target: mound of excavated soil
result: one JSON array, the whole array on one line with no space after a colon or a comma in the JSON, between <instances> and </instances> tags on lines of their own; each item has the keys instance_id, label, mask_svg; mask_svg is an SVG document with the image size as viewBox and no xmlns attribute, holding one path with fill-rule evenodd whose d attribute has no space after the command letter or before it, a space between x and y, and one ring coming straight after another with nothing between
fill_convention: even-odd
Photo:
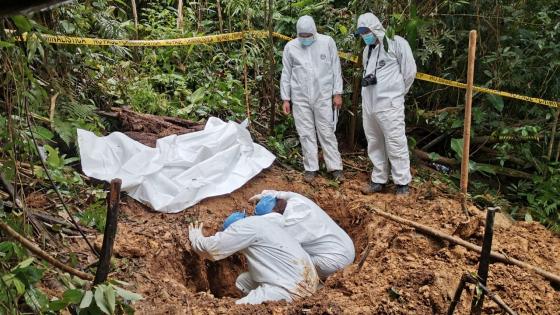
<instances>
[{"instance_id":1,"label":"mound of excavated soil","mask_svg":"<svg viewBox=\"0 0 560 315\"><path fill-rule=\"evenodd\" d=\"M369 213L363 205L371 204L403 217L416 221L451 234L464 218L458 201L447 196L429 183L417 184L409 198L396 198L391 192L374 196L363 196L358 189L368 180L366 174L359 174L339 187L322 178L313 186L302 183L301 174L273 167L230 195L208 199L180 214L162 214L153 212L128 197L122 204L115 250L116 266L114 277L130 282L133 290L143 295L145 299L135 304L138 314L438 314L445 313L461 276L465 271L473 272L477 270L478 254L420 234L409 228ZM204 261L191 252L187 234L188 223L197 219L204 222L206 236L215 233L222 224L224 218L234 209L253 210L247 199L264 189L286 190L300 193L314 200L346 230L354 240L357 253L355 264L327 279L325 286L312 297L290 304L278 302L252 306L238 306L233 303L240 294L234 285L235 277L246 268L243 256L236 255L219 262ZM496 263L490 266L488 286L519 314L560 314L560 292L538 274L517 267ZM556 236L537 223L511 222L499 214L496 220L493 249L556 273L560 274L560 237ZM471 286L464 294L456 314L468 314L473 291ZM498 305L486 299L484 313L500 313ZM480 225L476 233L468 240L480 245L484 226ZM369 243L370 252L359 272L357 265ZM484 212L471 207L482 218L486 217Z\"/></svg>"}]
</instances>

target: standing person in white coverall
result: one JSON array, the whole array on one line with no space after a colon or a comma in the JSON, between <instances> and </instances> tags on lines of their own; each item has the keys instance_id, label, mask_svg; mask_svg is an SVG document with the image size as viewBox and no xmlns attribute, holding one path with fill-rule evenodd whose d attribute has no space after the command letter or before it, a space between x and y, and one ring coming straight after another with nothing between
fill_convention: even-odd
<instances>
[{"instance_id":1,"label":"standing person in white coverall","mask_svg":"<svg viewBox=\"0 0 560 315\"><path fill-rule=\"evenodd\" d=\"M304 250L310 255L319 276L323 280L335 272L351 264L356 256L353 242L346 232L331 219L316 203L297 193L280 191L265 190L260 194L252 197L251 201L259 200L255 208L255 215L260 215L280 225L292 236L299 241Z\"/></svg>"},{"instance_id":2,"label":"standing person in white coverall","mask_svg":"<svg viewBox=\"0 0 560 315\"><path fill-rule=\"evenodd\" d=\"M274 301L283 300L290 301L309 296L316 291L319 280L311 259L298 242L279 226L263 217L251 217L245 218L245 212L235 212L225 220L223 230L210 237L204 237L201 224L196 223L189 226L189 240L194 251L213 260L223 259L239 251L244 254L247 259L249 271L239 275L236 281L236 285L246 296L236 301L236 304L259 304L266 301Z\"/></svg>"},{"instance_id":3,"label":"standing person in white coverall","mask_svg":"<svg viewBox=\"0 0 560 315\"><path fill-rule=\"evenodd\" d=\"M368 144L368 154L374 166L369 185L361 191L367 194L381 192L389 178L389 169L390 167L393 181L396 185L396 194L408 194L411 179L409 153L405 131L405 120L404 105L405 95L412 85L416 74L416 66L410 46L404 38L397 36L391 39L385 37L385 30L377 17L370 12L359 16L357 32L365 42L366 46L363 52L363 59L364 73L362 81L362 103L363 125ZM384 37L389 47L384 47Z\"/></svg>"},{"instance_id":4,"label":"standing person in white coverall","mask_svg":"<svg viewBox=\"0 0 560 315\"><path fill-rule=\"evenodd\" d=\"M327 171L332 173L333 178L338 181L344 181L342 162L335 133L338 111L342 105L342 99L343 85L340 62L336 45L331 37L317 33L316 27L312 17L308 16L301 16L297 23L297 30L298 38L294 39L287 43L284 49L282 61L283 67L280 83L280 89L284 113L289 114L291 110L290 101L291 103L296 127L302 148L305 173L304 179L307 183L313 181L319 169L317 135L322 148Z\"/></svg>"}]
</instances>

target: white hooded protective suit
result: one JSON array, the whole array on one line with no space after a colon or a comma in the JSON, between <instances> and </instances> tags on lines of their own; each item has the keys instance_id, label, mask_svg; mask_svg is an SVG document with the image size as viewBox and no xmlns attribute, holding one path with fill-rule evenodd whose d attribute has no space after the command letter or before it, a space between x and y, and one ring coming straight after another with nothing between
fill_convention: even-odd
<instances>
[{"instance_id":1,"label":"white hooded protective suit","mask_svg":"<svg viewBox=\"0 0 560 315\"><path fill-rule=\"evenodd\" d=\"M409 154L405 132L404 98L413 83L416 73L416 66L410 46L404 38L395 35L393 40L387 38L388 46L388 51L384 49L383 38L385 30L377 17L371 13L367 13L360 16L358 20L358 27L368 27L378 39L377 44L369 54L369 46L364 47L363 56L364 76L375 73L378 84L362 87L362 103L363 125L368 144L368 154L374 166L371 178L372 182L383 184L388 181L390 165L393 182L398 185L405 185L410 183L411 179Z\"/></svg>"},{"instance_id":2,"label":"white hooded protective suit","mask_svg":"<svg viewBox=\"0 0 560 315\"><path fill-rule=\"evenodd\" d=\"M244 254L247 259L249 271L240 275L236 282L237 287L247 295L235 302L239 304L257 304L267 301L283 300L290 301L313 294L317 288L319 280L311 259L296 240L279 226L262 217L253 216L234 222L225 231L217 233L210 237L204 237L201 230L189 231L189 237L193 250L213 260L223 259L239 251Z\"/></svg>"},{"instance_id":3,"label":"white hooded protective suit","mask_svg":"<svg viewBox=\"0 0 560 315\"><path fill-rule=\"evenodd\" d=\"M297 33L312 33L316 41L310 46L303 46L299 38L291 40L284 48L282 61L283 67L280 83L281 99L287 101L291 101L295 123L302 147L304 167L306 171L319 171L317 135L323 150L327 171L342 170L342 162L338 148L337 140L334 133L336 119L331 100L334 95L342 94L343 86L340 62L335 42L331 37L317 33L315 24L311 16L302 16L297 23Z\"/></svg>"},{"instance_id":4,"label":"white hooded protective suit","mask_svg":"<svg viewBox=\"0 0 560 315\"><path fill-rule=\"evenodd\" d=\"M279 199L283 199L287 201L286 208L282 216L278 213L274 212L263 216L283 226L286 231L294 238L299 241L304 250L310 255L320 278L324 279L335 272L349 265L354 261L355 255L355 248L352 240L345 231L332 220L329 215L322 210L319 206L309 199L299 194L291 192L275 191L263 191L262 195L272 195Z\"/></svg>"}]
</instances>

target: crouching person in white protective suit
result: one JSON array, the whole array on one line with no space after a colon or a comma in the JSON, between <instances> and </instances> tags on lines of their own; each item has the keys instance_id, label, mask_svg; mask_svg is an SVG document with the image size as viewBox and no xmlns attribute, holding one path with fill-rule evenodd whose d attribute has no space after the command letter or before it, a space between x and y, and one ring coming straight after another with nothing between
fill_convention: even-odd
<instances>
[{"instance_id":1,"label":"crouching person in white protective suit","mask_svg":"<svg viewBox=\"0 0 560 315\"><path fill-rule=\"evenodd\" d=\"M333 178L338 181L344 181L342 162L335 133L338 111L342 105L342 99L343 85L340 62L335 42L331 37L317 33L316 26L311 16L301 16L297 23L297 30L298 38L294 39L287 43L284 49L282 61L283 66L280 83L280 90L285 114L289 114L292 105L293 114L303 153L303 161L305 172L304 179L307 183L313 181L319 169L317 135L322 148L327 171L332 173Z\"/></svg>"},{"instance_id":2,"label":"crouching person in white protective suit","mask_svg":"<svg viewBox=\"0 0 560 315\"><path fill-rule=\"evenodd\" d=\"M259 215L281 225L292 236L299 241L304 250L310 255L319 277L323 280L335 272L351 264L356 256L353 242L346 232L331 219L317 204L300 194L289 192L265 190L260 194L252 197L251 201L259 200L255 208L255 215Z\"/></svg>"},{"instance_id":3,"label":"crouching person in white protective suit","mask_svg":"<svg viewBox=\"0 0 560 315\"><path fill-rule=\"evenodd\" d=\"M245 212L235 212L225 220L223 230L210 237L204 237L201 224L196 223L189 226L189 238L192 248L198 253L212 260L218 260L223 259L239 251L246 256L248 264L248 271L239 275L236 281L236 285L246 296L236 301L236 304L257 304L267 301L275 301L282 300L291 301L311 295L316 291L319 281L317 274L310 258L297 241L279 226L263 217L245 217Z\"/></svg>"},{"instance_id":4,"label":"crouching person in white protective suit","mask_svg":"<svg viewBox=\"0 0 560 315\"><path fill-rule=\"evenodd\" d=\"M411 49L407 41L398 35L391 39L385 37L385 30L377 17L370 12L359 16L357 32L362 38L366 45L363 54L363 60L364 72L362 82L362 110L364 131L368 142L368 154L373 164L373 170L370 184L361 191L367 194L381 192L388 180L390 167L393 181L396 186L396 194L408 194L411 178L409 154L405 129L405 118L404 107L405 95L412 85L416 74L416 66ZM384 37L389 47L384 47Z\"/></svg>"}]
</instances>

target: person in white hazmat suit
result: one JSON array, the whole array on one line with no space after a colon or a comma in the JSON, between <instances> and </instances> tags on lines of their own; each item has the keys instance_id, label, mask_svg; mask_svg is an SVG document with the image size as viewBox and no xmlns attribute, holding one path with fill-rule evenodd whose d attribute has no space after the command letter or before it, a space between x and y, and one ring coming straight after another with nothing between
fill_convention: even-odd
<instances>
[{"instance_id":1,"label":"person in white hazmat suit","mask_svg":"<svg viewBox=\"0 0 560 315\"><path fill-rule=\"evenodd\" d=\"M255 208L255 215L260 215L280 225L301 244L304 250L310 255L319 276L322 280L339 270L353 263L355 256L355 248L352 240L344 230L326 213L316 204L309 199L297 193L280 191L265 190L260 194L254 196L249 200L258 202Z\"/></svg>"},{"instance_id":2,"label":"person in white hazmat suit","mask_svg":"<svg viewBox=\"0 0 560 315\"><path fill-rule=\"evenodd\" d=\"M389 169L390 167L393 181L396 186L396 194L408 194L411 178L409 154L405 129L405 118L404 107L405 95L412 86L416 73L416 66L410 46L404 38L395 35L393 39L385 37L385 30L377 17L371 13L365 13L358 18L357 32L362 38L366 45L363 52L363 60L364 72L362 82L362 111L364 131L368 142L368 154L373 164L373 170L370 184L361 191L367 194L381 192L389 178ZM384 47L384 37L389 47Z\"/></svg>"},{"instance_id":3,"label":"person in white hazmat suit","mask_svg":"<svg viewBox=\"0 0 560 315\"><path fill-rule=\"evenodd\" d=\"M236 304L259 304L266 301L276 301L281 300L292 301L313 294L317 289L319 281L316 271L310 258L297 241L278 225L262 217L245 217L245 212L235 212L225 220L223 230L210 237L205 237L202 232L202 224L194 223L189 226L189 240L194 251L214 261L223 259L239 251L247 257L248 271L239 275L236 281L236 285L246 296L236 301Z\"/></svg>"},{"instance_id":4,"label":"person in white hazmat suit","mask_svg":"<svg viewBox=\"0 0 560 315\"><path fill-rule=\"evenodd\" d=\"M317 135L322 148L327 171L332 173L333 178L338 181L344 181L342 162L335 133L338 111L342 105L342 99L343 85L340 61L336 45L332 38L318 33L313 18L309 16L302 16L296 23L298 38L292 40L286 44L283 53L282 62L283 66L280 83L280 90L285 114L289 114L292 108L296 127L302 148L305 173L304 178L306 182L311 182L315 177L319 168Z\"/></svg>"}]
</instances>

